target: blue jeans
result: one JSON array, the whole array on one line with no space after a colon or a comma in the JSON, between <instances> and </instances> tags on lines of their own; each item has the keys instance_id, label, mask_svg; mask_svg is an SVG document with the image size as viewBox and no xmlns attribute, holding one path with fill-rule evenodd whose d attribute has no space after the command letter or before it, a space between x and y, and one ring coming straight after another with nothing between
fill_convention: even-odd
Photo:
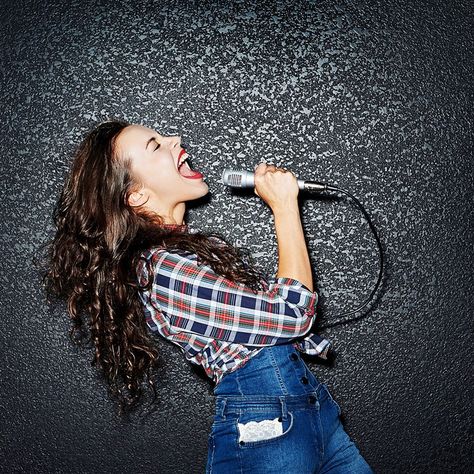
<instances>
[{"instance_id":1,"label":"blue jeans","mask_svg":"<svg viewBox=\"0 0 474 474\"><path fill-rule=\"evenodd\" d=\"M374 473L346 432L340 420L341 410L331 395L326 384L322 383L313 375L292 344L265 347L236 371L226 374L214 389L215 399L215 415L208 441L207 474L238 474L282 473L286 474L341 473L347 474ZM267 422L272 424L270 432L262 428ZM264 423L247 425L251 421ZM247 428L257 428L257 434L252 430Z\"/></svg>"}]
</instances>

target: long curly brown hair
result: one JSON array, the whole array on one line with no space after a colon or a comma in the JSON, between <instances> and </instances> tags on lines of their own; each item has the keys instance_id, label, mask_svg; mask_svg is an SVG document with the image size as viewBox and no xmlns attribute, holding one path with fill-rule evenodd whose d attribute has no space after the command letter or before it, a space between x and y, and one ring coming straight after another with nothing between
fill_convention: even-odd
<instances>
[{"instance_id":1,"label":"long curly brown hair","mask_svg":"<svg viewBox=\"0 0 474 474\"><path fill-rule=\"evenodd\" d=\"M85 340L91 344L95 351L91 364L101 369L109 388L109 394L118 401L118 414L122 415L136 407L143 393L143 385L153 389L155 402L156 392L153 369L163 365L156 341L146 325L143 309L138 296L140 289L136 271L141 252L153 246L161 246L168 249L185 249L198 255L198 264L207 264L216 272L236 282L244 283L255 291L262 289L261 279L264 275L257 270L247 249L234 247L218 232L202 232L190 233L163 227L164 221L159 215L144 209L132 208L127 202L136 182L132 174L129 161L119 158L115 146L115 140L122 130L131 124L122 120L110 120L96 125L84 137L74 153L72 165L53 211L56 236L45 244L46 254L39 264L42 282L48 296L67 302L67 311L72 322L68 336L74 344L81 345Z\"/></svg>"}]
</instances>

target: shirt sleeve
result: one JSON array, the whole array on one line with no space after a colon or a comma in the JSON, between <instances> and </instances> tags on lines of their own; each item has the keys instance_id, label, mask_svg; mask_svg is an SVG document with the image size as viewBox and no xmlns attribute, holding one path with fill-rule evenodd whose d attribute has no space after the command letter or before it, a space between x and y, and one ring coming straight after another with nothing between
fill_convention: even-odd
<instances>
[{"instance_id":1,"label":"shirt sleeve","mask_svg":"<svg viewBox=\"0 0 474 474\"><path fill-rule=\"evenodd\" d=\"M316 292L312 292L298 280L286 277L275 278L269 285L264 285L265 290L255 291L242 283L237 283L217 274L207 265L199 265L192 256L169 252L163 248L154 253L152 266L154 270L151 297L151 304L166 316L172 328L217 339L249 346L265 346L286 343L291 339L305 335L309 330L313 322L318 296Z\"/></svg>"}]
</instances>

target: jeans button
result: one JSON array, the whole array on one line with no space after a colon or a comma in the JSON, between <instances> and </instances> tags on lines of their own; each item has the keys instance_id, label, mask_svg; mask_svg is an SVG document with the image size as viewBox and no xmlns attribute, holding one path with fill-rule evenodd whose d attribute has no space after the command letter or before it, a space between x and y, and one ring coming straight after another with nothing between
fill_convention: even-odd
<instances>
[{"instance_id":1,"label":"jeans button","mask_svg":"<svg viewBox=\"0 0 474 474\"><path fill-rule=\"evenodd\" d=\"M292 360L296 360L298 359L298 355L295 353L291 353L290 357Z\"/></svg>"},{"instance_id":2,"label":"jeans button","mask_svg":"<svg viewBox=\"0 0 474 474\"><path fill-rule=\"evenodd\" d=\"M304 376L301 378L301 382L304 384L308 384L308 378Z\"/></svg>"}]
</instances>

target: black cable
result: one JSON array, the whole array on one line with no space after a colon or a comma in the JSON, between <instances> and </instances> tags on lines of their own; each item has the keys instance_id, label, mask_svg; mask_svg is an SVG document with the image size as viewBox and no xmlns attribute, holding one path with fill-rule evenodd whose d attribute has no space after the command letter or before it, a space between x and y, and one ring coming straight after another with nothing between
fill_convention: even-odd
<instances>
[{"instance_id":1,"label":"black cable","mask_svg":"<svg viewBox=\"0 0 474 474\"><path fill-rule=\"evenodd\" d=\"M370 295L362 305L352 311L340 314L339 317L346 316L350 314L357 313L371 301L380 284L382 278L384 262L382 247L375 228L372 223L369 215L360 202L349 192L331 185L325 185L326 190L341 192L351 197L360 208L366 217L377 242L379 250L379 255L380 269L378 279L376 284ZM318 331L327 328L361 319L365 314L356 317L343 320L337 320L328 324L318 327Z\"/></svg>"}]
</instances>

